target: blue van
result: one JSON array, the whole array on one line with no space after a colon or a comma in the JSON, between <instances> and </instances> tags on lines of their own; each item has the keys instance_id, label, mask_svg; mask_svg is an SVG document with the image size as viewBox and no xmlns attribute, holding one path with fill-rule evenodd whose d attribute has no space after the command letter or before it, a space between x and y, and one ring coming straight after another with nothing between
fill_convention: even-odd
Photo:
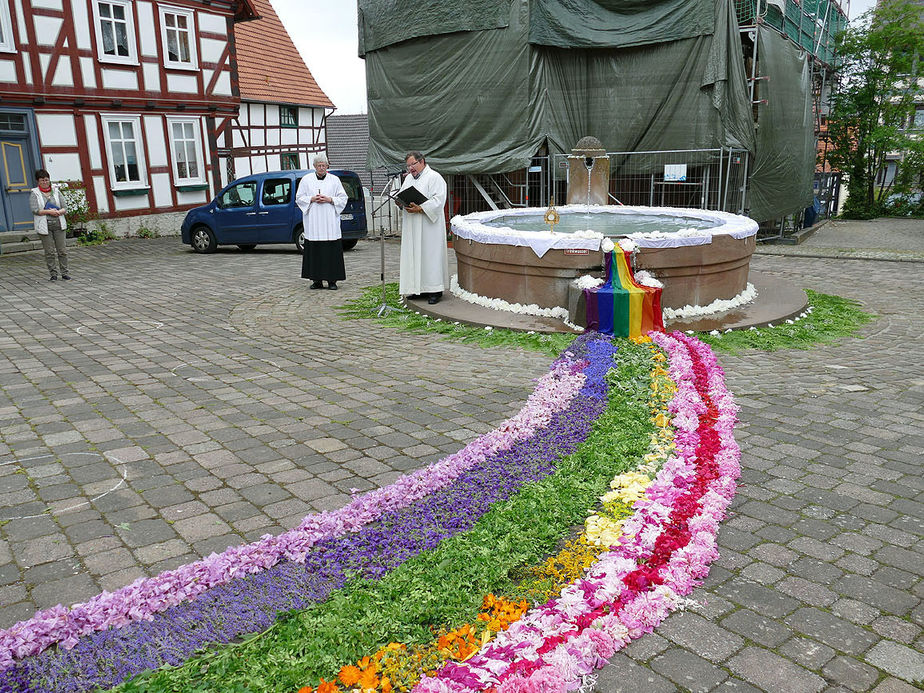
<instances>
[{"instance_id":1,"label":"blue van","mask_svg":"<svg viewBox=\"0 0 924 693\"><path fill-rule=\"evenodd\" d=\"M191 209L186 215L181 228L181 240L198 253L213 253L219 245L236 245L243 250L250 250L260 244L294 243L300 252L303 248L302 213L295 203L295 195L299 181L309 170L287 170L255 174L235 180L222 190L209 204ZM345 170L329 170L340 179L348 196L348 202L341 215L342 246L346 250L352 249L368 232L363 188L357 173Z\"/></svg>"}]
</instances>

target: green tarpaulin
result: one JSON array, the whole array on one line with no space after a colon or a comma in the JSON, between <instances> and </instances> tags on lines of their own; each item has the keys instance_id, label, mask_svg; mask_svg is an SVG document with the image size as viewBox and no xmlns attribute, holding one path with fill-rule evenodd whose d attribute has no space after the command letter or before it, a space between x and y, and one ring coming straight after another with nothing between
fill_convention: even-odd
<instances>
[{"instance_id":1,"label":"green tarpaulin","mask_svg":"<svg viewBox=\"0 0 924 693\"><path fill-rule=\"evenodd\" d=\"M713 0L531 0L529 43L566 48L627 47L688 38L714 32Z\"/></svg>"},{"instance_id":2,"label":"green tarpaulin","mask_svg":"<svg viewBox=\"0 0 924 693\"><path fill-rule=\"evenodd\" d=\"M398 166L407 150L418 149L443 173L503 172L525 167L544 143L551 153L566 153L584 135L597 136L608 151L718 148L726 145L753 149L753 130L736 20L730 0L708 0L713 8L710 34L634 47L568 49L530 44L531 13L538 0L517 0L505 5L507 18L491 17L501 28L460 31L401 41L373 51L365 44L370 135L369 168ZM607 0L606 6L642 7L636 0ZM672 2L650 2L654 12L662 13ZM386 0L363 0L363 4L387 5Z\"/></svg>"},{"instance_id":3,"label":"green tarpaulin","mask_svg":"<svg viewBox=\"0 0 924 693\"><path fill-rule=\"evenodd\" d=\"M511 0L375 0L358 0L359 53L362 57L368 52L414 38L439 35L462 31L471 31L505 27L509 16Z\"/></svg>"},{"instance_id":4,"label":"green tarpaulin","mask_svg":"<svg viewBox=\"0 0 924 693\"><path fill-rule=\"evenodd\" d=\"M806 54L771 29L758 29L757 61L760 76L758 96L761 102L758 107L758 121L755 162L749 186L750 216L760 221L777 218L803 210L812 203L816 153L813 118L810 68Z\"/></svg>"}]
</instances>

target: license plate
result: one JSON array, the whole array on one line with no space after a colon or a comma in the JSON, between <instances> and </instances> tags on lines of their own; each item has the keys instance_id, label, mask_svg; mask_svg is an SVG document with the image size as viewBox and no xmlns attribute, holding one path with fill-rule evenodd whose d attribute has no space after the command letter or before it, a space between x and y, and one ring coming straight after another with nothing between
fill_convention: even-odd
<instances>
[{"instance_id":1,"label":"license plate","mask_svg":"<svg viewBox=\"0 0 924 693\"><path fill-rule=\"evenodd\" d=\"M352 220L353 218L353 214L351 213L345 213L341 214L341 219L344 220Z\"/></svg>"}]
</instances>

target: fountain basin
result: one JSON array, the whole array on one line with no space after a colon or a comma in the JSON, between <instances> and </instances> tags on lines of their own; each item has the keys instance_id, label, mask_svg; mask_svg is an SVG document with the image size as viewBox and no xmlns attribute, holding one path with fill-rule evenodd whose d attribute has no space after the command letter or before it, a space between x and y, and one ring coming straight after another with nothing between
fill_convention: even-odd
<instances>
[{"instance_id":1,"label":"fountain basin","mask_svg":"<svg viewBox=\"0 0 924 693\"><path fill-rule=\"evenodd\" d=\"M638 246L635 270L647 270L663 283L662 306L677 309L687 305L707 305L717 299L732 299L746 289L750 258L756 246L757 223L747 217L709 210L647 207L570 205L557 208L568 231L549 231L542 219L546 209L534 208L480 212L451 219L460 286L470 292L515 303L533 303L546 308L568 306L571 281L584 274L600 274L602 263L601 243L605 237L615 241L626 237Z\"/></svg>"}]
</instances>

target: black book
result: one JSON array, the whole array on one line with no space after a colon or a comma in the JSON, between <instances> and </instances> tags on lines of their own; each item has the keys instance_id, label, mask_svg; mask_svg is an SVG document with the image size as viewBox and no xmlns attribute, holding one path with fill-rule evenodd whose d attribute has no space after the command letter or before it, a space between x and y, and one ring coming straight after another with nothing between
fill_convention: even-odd
<instances>
[{"instance_id":1,"label":"black book","mask_svg":"<svg viewBox=\"0 0 924 693\"><path fill-rule=\"evenodd\" d=\"M394 196L402 202L405 207L413 203L418 205L422 204L428 200L417 188L412 185L400 191Z\"/></svg>"}]
</instances>

